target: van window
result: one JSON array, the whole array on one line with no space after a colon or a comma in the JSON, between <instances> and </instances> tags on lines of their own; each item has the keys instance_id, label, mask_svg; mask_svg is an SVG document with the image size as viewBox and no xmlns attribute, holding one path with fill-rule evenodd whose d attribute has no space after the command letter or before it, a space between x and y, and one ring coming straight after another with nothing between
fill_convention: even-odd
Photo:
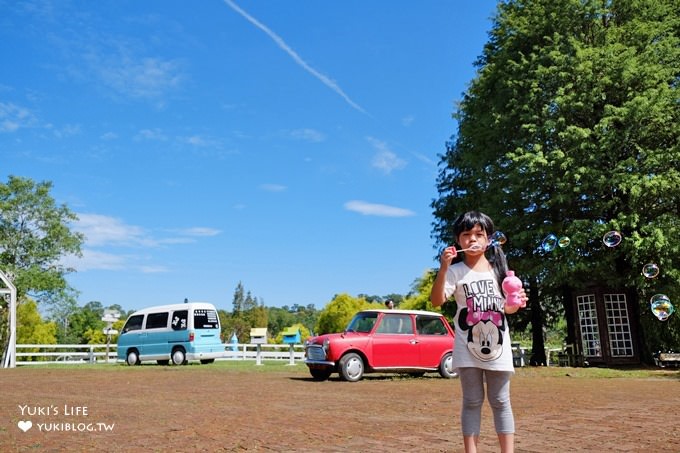
<instances>
[{"instance_id":1,"label":"van window","mask_svg":"<svg viewBox=\"0 0 680 453\"><path fill-rule=\"evenodd\" d=\"M142 326L144 316L142 315L137 315L130 317L126 323L121 333L125 333L130 331L139 330L143 327Z\"/></svg>"},{"instance_id":2,"label":"van window","mask_svg":"<svg viewBox=\"0 0 680 453\"><path fill-rule=\"evenodd\" d=\"M174 311L171 324L173 330L186 330L187 328L188 312L189 311L185 310Z\"/></svg>"},{"instance_id":3,"label":"van window","mask_svg":"<svg viewBox=\"0 0 680 453\"><path fill-rule=\"evenodd\" d=\"M147 316L146 327L148 329L167 328L168 312L162 312L160 313L151 313Z\"/></svg>"},{"instance_id":4,"label":"van window","mask_svg":"<svg viewBox=\"0 0 680 453\"><path fill-rule=\"evenodd\" d=\"M197 329L215 329L219 328L219 320L217 314L215 310L207 309L195 309L194 312L194 327Z\"/></svg>"}]
</instances>

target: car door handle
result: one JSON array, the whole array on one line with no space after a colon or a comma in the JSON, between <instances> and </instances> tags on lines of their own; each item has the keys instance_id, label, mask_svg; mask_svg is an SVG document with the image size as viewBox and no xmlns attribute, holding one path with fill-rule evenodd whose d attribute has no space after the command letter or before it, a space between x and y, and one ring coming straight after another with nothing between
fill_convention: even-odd
<instances>
[{"instance_id":1,"label":"car door handle","mask_svg":"<svg viewBox=\"0 0 680 453\"><path fill-rule=\"evenodd\" d=\"M414 339L412 339L408 342L411 344L417 344L419 343L418 340Z\"/></svg>"}]
</instances>

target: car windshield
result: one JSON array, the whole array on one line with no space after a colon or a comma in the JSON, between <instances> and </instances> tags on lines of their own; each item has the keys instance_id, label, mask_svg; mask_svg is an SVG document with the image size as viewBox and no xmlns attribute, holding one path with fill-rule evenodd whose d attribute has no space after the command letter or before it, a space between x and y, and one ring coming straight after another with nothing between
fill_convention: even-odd
<instances>
[{"instance_id":1,"label":"car windshield","mask_svg":"<svg viewBox=\"0 0 680 453\"><path fill-rule=\"evenodd\" d=\"M359 313L351 320L346 329L347 332L354 332L367 333L371 331L376 322L378 314L377 312L370 312L368 313Z\"/></svg>"}]
</instances>

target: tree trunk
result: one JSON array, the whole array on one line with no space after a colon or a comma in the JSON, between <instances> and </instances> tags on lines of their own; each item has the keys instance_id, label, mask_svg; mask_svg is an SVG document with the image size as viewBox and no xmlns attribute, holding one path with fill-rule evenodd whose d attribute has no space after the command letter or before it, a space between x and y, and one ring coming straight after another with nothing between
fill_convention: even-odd
<instances>
[{"instance_id":1,"label":"tree trunk","mask_svg":"<svg viewBox=\"0 0 680 453\"><path fill-rule=\"evenodd\" d=\"M562 286L562 300L564 308L564 311L567 328L567 336L565 340L565 344L576 344L576 337L577 321L575 318L574 314L572 293L570 288L566 286Z\"/></svg>"},{"instance_id":2,"label":"tree trunk","mask_svg":"<svg viewBox=\"0 0 680 453\"><path fill-rule=\"evenodd\" d=\"M545 351L544 324L543 322L544 312L540 302L538 291L538 285L534 279L529 286L529 291L528 295L531 312L532 350L530 361L530 366L547 366L547 361Z\"/></svg>"}]
</instances>

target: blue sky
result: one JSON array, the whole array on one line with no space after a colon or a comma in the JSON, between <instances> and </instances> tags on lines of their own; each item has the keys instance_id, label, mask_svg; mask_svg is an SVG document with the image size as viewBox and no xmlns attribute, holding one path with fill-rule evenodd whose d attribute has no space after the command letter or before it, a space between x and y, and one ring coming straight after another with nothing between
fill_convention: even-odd
<instances>
[{"instance_id":1,"label":"blue sky","mask_svg":"<svg viewBox=\"0 0 680 453\"><path fill-rule=\"evenodd\" d=\"M436 264L430 203L435 198L438 156L457 127L450 114L476 72L473 65L487 39L496 2L484 0L364 1L323 2L307 0L103 1L0 1L0 167L4 183L10 174L53 183L52 196L78 214L80 221L71 227L86 234L82 259L68 261L79 271L69 275L69 283L80 292L79 303L119 304L126 310L189 299L207 301L228 311L238 282L268 306L315 304L320 309L338 293L382 295L408 292L414 280Z\"/></svg>"}]
</instances>

